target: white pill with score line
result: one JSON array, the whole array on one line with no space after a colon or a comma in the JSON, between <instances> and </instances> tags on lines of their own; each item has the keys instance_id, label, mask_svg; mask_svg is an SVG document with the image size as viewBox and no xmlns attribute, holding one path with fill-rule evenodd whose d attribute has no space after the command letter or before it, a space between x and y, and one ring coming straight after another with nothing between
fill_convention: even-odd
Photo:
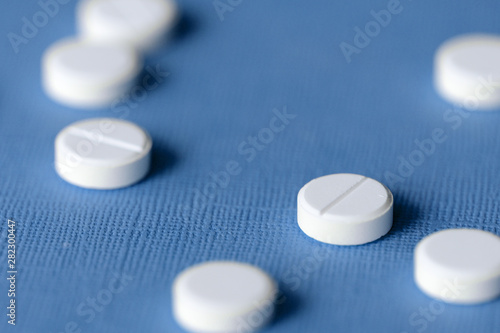
<instances>
[{"instance_id":1,"label":"white pill with score line","mask_svg":"<svg viewBox=\"0 0 500 333\"><path fill-rule=\"evenodd\" d=\"M450 102L471 110L487 110L500 108L500 36L484 34L470 34L456 37L445 42L436 53L434 63L434 80L436 89L441 96Z\"/></svg>"},{"instance_id":2,"label":"white pill with score line","mask_svg":"<svg viewBox=\"0 0 500 333\"><path fill-rule=\"evenodd\" d=\"M277 293L277 287L275 282L267 273L256 267L248 264L231 261L212 261L193 266L180 273L176 278L172 286L173 302L173 311L174 317L181 326L188 331L193 332L251 332L256 331L265 326L273 317L275 300Z\"/></svg>"},{"instance_id":3,"label":"white pill with score line","mask_svg":"<svg viewBox=\"0 0 500 333\"><path fill-rule=\"evenodd\" d=\"M389 189L376 180L356 174L333 174L314 179L306 184L299 192L297 200L297 216L299 226L305 234L321 242L338 245L357 245L371 242L385 235L392 228L393 214L393 196Z\"/></svg>"},{"instance_id":4,"label":"white pill with score line","mask_svg":"<svg viewBox=\"0 0 500 333\"><path fill-rule=\"evenodd\" d=\"M65 180L70 183L81 187L93 189L115 189L129 186L141 180L149 171L151 157L152 141L148 133L140 127L130 122L118 119L108 118L95 118L74 123L62 130L58 135L55 141L55 165L57 173Z\"/></svg>"},{"instance_id":5,"label":"white pill with score line","mask_svg":"<svg viewBox=\"0 0 500 333\"><path fill-rule=\"evenodd\" d=\"M500 296L500 237L492 233L475 229L446 229L432 234L421 240L417 245L414 252L414 276L417 286L426 294L431 297L445 302L459 304L477 304L490 301Z\"/></svg>"}]
</instances>

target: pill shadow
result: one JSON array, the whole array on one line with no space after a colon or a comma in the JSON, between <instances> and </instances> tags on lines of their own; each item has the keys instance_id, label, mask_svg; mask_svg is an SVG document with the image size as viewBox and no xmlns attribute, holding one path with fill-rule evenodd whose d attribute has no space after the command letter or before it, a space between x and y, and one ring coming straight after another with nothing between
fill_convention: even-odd
<instances>
[{"instance_id":1,"label":"pill shadow","mask_svg":"<svg viewBox=\"0 0 500 333\"><path fill-rule=\"evenodd\" d=\"M398 195L397 193L393 193L394 199L393 225L390 233L397 233L402 231L406 228L418 223L418 221L422 215L422 209L417 205L407 198L402 195Z\"/></svg>"},{"instance_id":2,"label":"pill shadow","mask_svg":"<svg viewBox=\"0 0 500 333\"><path fill-rule=\"evenodd\" d=\"M159 47L151 51L151 53L147 55L146 59L153 58L162 57L167 51L177 46L181 43L187 40L198 28L198 24L196 19L191 13L182 11L178 20L178 21L172 29L172 31L164 37L164 38L160 43Z\"/></svg>"},{"instance_id":3,"label":"pill shadow","mask_svg":"<svg viewBox=\"0 0 500 333\"><path fill-rule=\"evenodd\" d=\"M184 40L194 33L198 28L197 22L195 18L192 14L188 12L182 11L180 15L179 21L177 23L174 28L171 36L172 42L176 43Z\"/></svg>"},{"instance_id":4,"label":"pill shadow","mask_svg":"<svg viewBox=\"0 0 500 333\"><path fill-rule=\"evenodd\" d=\"M170 170L175 167L178 162L178 156L176 152L170 147L164 143L155 141L153 145L152 152L152 158L150 172L149 177L153 177L158 176Z\"/></svg>"},{"instance_id":5,"label":"pill shadow","mask_svg":"<svg viewBox=\"0 0 500 333\"><path fill-rule=\"evenodd\" d=\"M298 296L289 291L285 291L283 286L279 286L280 290L277 296L275 303L275 313L273 318L271 322L271 326L281 321L286 319L291 316L299 310L300 304L300 300Z\"/></svg>"}]
</instances>

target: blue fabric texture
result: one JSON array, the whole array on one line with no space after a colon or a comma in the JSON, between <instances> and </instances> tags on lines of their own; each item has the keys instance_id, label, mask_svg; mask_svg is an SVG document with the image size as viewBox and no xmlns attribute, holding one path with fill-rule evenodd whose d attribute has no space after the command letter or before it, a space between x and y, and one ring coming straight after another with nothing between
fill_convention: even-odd
<instances>
[{"instance_id":1,"label":"blue fabric texture","mask_svg":"<svg viewBox=\"0 0 500 333\"><path fill-rule=\"evenodd\" d=\"M500 2L400 0L354 1L178 1L184 15L171 44L145 59L149 70L157 73L158 85L147 91L138 87L133 94L113 108L86 112L58 105L43 94L40 83L40 61L42 53L52 42L75 33L75 1L2 1L0 8L1 45L0 116L0 310L0 332L26 333L99 332L182 332L171 315L171 283L181 270L201 261L223 259L244 261L263 268L279 282L283 297L274 321L263 332L464 332L491 333L500 331L500 300L476 306L456 306L436 302L421 293L413 282L413 250L418 241L434 231L454 227L478 228L500 235L500 159L499 112L462 112L440 98L432 88L433 54L443 41L456 35L471 32L500 33ZM92 117L120 117L134 122L148 130L154 141L153 167L148 177L133 187L111 191L84 190L64 182L54 171L54 138L61 129L72 122ZM307 181L320 176L340 172L359 173L388 184L395 197L394 227L385 237L372 243L353 247L330 246L310 239L298 228L296 217L296 194ZM16 326L7 324L7 219L16 221Z\"/></svg>"}]
</instances>

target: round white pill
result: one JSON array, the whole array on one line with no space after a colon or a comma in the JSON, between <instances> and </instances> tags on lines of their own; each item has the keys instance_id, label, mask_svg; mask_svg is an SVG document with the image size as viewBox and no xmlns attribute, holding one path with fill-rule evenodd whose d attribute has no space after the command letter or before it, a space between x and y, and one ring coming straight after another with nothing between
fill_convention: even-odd
<instances>
[{"instance_id":1,"label":"round white pill","mask_svg":"<svg viewBox=\"0 0 500 333\"><path fill-rule=\"evenodd\" d=\"M57 173L65 180L70 183L81 187L93 189L116 189L131 185L141 180L148 172L150 165L152 141L148 133L137 125L127 121L110 118L95 118L74 123L62 130L55 139L55 165Z\"/></svg>"},{"instance_id":2,"label":"round white pill","mask_svg":"<svg viewBox=\"0 0 500 333\"><path fill-rule=\"evenodd\" d=\"M168 33L176 23L178 15L176 3L172 0L85 0L81 2L77 12L77 21L78 29L83 37L97 40L129 43L143 51L147 51L154 48L163 42Z\"/></svg>"},{"instance_id":3,"label":"round white pill","mask_svg":"<svg viewBox=\"0 0 500 333\"><path fill-rule=\"evenodd\" d=\"M56 101L69 106L84 108L106 107L118 99L132 87L141 69L141 63L138 53L132 47L110 43L98 43L75 39L67 39L56 43L47 49L42 60L42 84L47 94Z\"/></svg>"},{"instance_id":4,"label":"round white pill","mask_svg":"<svg viewBox=\"0 0 500 333\"><path fill-rule=\"evenodd\" d=\"M297 205L298 223L303 232L315 239L322 242L338 245L358 245L373 241L385 235L392 228L393 212L393 196L389 189L377 181L360 175L352 174L333 174L314 179L305 185L298 193Z\"/></svg>"},{"instance_id":5,"label":"round white pill","mask_svg":"<svg viewBox=\"0 0 500 333\"><path fill-rule=\"evenodd\" d=\"M258 330L269 322L274 312L274 304L277 292L276 284L271 277L259 268L247 264L229 261L214 261L196 265L187 269L179 274L173 284L173 308L174 318L184 329L194 332L249 332Z\"/></svg>"},{"instance_id":6,"label":"round white pill","mask_svg":"<svg viewBox=\"0 0 500 333\"><path fill-rule=\"evenodd\" d=\"M425 293L431 297L450 303L463 304L475 304L489 301L500 296L500 237L488 232L474 229L447 229L432 234L421 240L415 248L414 257L414 276L417 286Z\"/></svg>"},{"instance_id":7,"label":"round white pill","mask_svg":"<svg viewBox=\"0 0 500 333\"><path fill-rule=\"evenodd\" d=\"M456 37L444 43L438 50L435 56L434 80L436 89L441 96L450 102L472 110L488 110L500 107L500 36L478 34L480 35L467 35Z\"/></svg>"}]
</instances>

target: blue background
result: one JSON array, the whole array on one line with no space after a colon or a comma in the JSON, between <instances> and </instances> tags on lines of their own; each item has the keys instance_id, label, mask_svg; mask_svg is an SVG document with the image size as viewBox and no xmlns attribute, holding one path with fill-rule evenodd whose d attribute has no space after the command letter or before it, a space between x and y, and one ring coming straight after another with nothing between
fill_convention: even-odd
<instances>
[{"instance_id":1,"label":"blue background","mask_svg":"<svg viewBox=\"0 0 500 333\"><path fill-rule=\"evenodd\" d=\"M354 28L373 20L369 11L386 9L388 1L243 1L220 19L211 1L179 0L183 17L176 36L168 46L147 59L147 63L171 74L141 101L132 100L129 107L96 111L73 110L55 103L45 96L40 87L40 60L42 52L55 40L74 34L74 1L60 6L59 12L15 53L6 34L21 34L23 16L30 19L40 8L36 1L2 1L0 6L1 48L0 113L0 268L0 332L64 332L67 323L74 322L82 332L181 332L171 315L171 284L176 274L190 265L207 260L231 259L252 263L268 271L280 284L286 300L265 332L494 332L500 331L500 300L477 306L458 306L436 303L419 291L413 281L412 252L418 240L436 230L454 227L475 227L500 235L500 159L499 112L452 114L451 105L439 98L432 87L432 63L435 50L445 39L467 32L500 32L499 1L401 0L402 10L348 64L338 45L342 42L353 44ZM65 183L53 169L53 142L58 131L76 120L103 116L120 116L147 128L154 140L154 164L150 175L141 184L114 191L85 190ZM395 223L389 234L374 243L354 247L337 247L316 242L301 232L296 223L296 194L301 187L315 177L338 172L359 173L379 180L390 186L395 198ZM7 218L17 221L17 326L7 325L6 236ZM275 108L297 116L248 162L237 147L268 126ZM407 159L417 147L414 141L427 139L440 127L447 139L402 181L389 181L388 172L398 175L399 158ZM115 274L131 276L126 286L93 319L77 314L78 306L107 288ZM210 173L220 173L231 160L238 161L242 173L231 177L227 186L212 186ZM205 203L194 194L206 187L212 191ZM440 314L425 319L419 309L436 309ZM447 114L456 118L445 120Z\"/></svg>"}]
</instances>

